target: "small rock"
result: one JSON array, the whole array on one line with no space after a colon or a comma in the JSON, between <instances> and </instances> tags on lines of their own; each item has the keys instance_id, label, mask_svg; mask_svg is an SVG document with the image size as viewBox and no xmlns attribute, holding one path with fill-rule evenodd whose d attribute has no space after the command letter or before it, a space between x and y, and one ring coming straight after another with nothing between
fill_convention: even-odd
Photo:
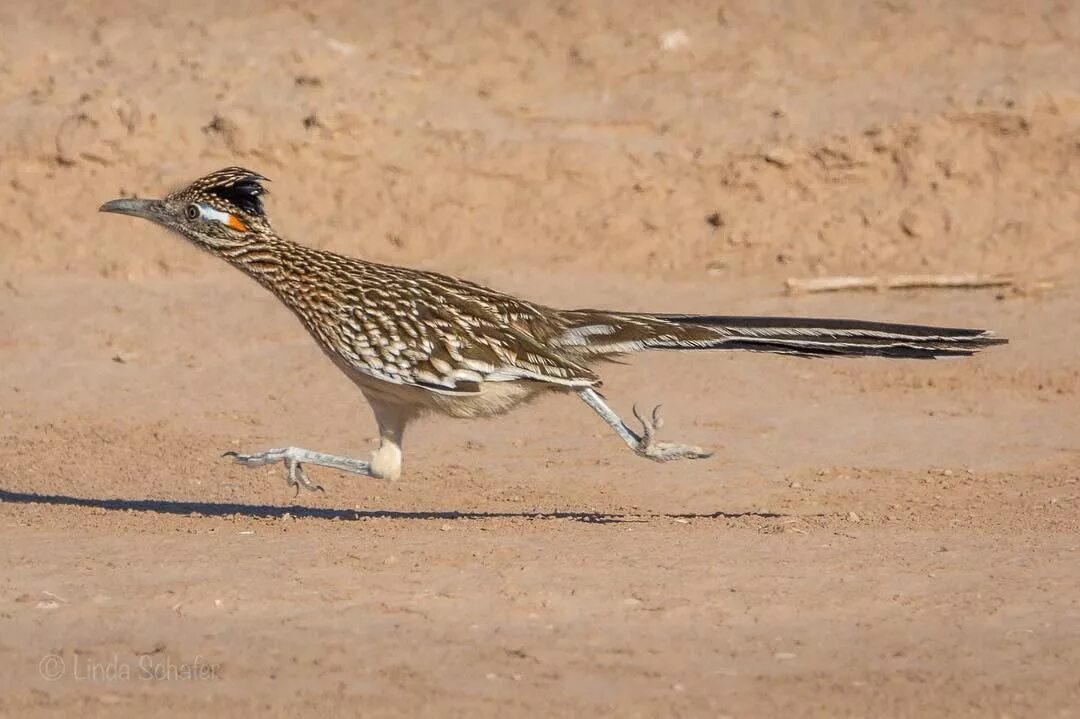
<instances>
[{"instance_id":1,"label":"small rock","mask_svg":"<svg viewBox=\"0 0 1080 719\"><path fill-rule=\"evenodd\" d=\"M796 654L789 652L774 652L774 658L781 661L792 660L798 656Z\"/></svg>"},{"instance_id":2,"label":"small rock","mask_svg":"<svg viewBox=\"0 0 1080 719\"><path fill-rule=\"evenodd\" d=\"M660 45L663 50L671 52L689 45L691 41L689 36L683 29L673 29L660 34L659 39Z\"/></svg>"},{"instance_id":3,"label":"small rock","mask_svg":"<svg viewBox=\"0 0 1080 719\"><path fill-rule=\"evenodd\" d=\"M847 520L854 523L857 523L861 521L861 517L854 511L850 511L847 515Z\"/></svg>"},{"instance_id":4,"label":"small rock","mask_svg":"<svg viewBox=\"0 0 1080 719\"><path fill-rule=\"evenodd\" d=\"M762 159L769 163L782 168L790 167L795 162L796 158L794 151L789 148L781 146L777 146L765 150L761 154Z\"/></svg>"},{"instance_id":5,"label":"small rock","mask_svg":"<svg viewBox=\"0 0 1080 719\"><path fill-rule=\"evenodd\" d=\"M944 225L943 218L931 209L916 203L903 210L898 219L899 228L907 236L915 238L923 238L936 236L947 232L948 228Z\"/></svg>"},{"instance_id":6,"label":"small rock","mask_svg":"<svg viewBox=\"0 0 1080 719\"><path fill-rule=\"evenodd\" d=\"M347 56L355 53L357 49L355 45L332 38L325 38L326 45L339 54Z\"/></svg>"}]
</instances>

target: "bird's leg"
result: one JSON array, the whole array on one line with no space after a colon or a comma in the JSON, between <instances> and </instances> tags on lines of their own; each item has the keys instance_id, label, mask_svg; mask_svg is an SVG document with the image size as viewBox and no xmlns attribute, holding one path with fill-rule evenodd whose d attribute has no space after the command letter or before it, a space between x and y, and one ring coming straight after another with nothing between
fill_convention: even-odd
<instances>
[{"instance_id":1,"label":"bird's leg","mask_svg":"<svg viewBox=\"0 0 1080 719\"><path fill-rule=\"evenodd\" d=\"M402 444L404 429L409 420L415 416L415 412L400 406L387 404L374 395L364 393L372 407L379 427L380 445L373 453L370 465L372 476L393 481L400 477L402 465Z\"/></svg>"},{"instance_id":2,"label":"bird's leg","mask_svg":"<svg viewBox=\"0 0 1080 719\"><path fill-rule=\"evenodd\" d=\"M396 480L400 475L402 463L401 443L406 424L416 414L405 408L388 405L365 393L374 411L380 434L380 447L374 451L370 462L294 447L276 448L253 454L243 454L233 451L225 452L223 456L228 456L246 467L260 467L280 461L284 463L287 484L295 488L298 495L300 489L324 491L322 487L309 480L301 464L312 464L379 479Z\"/></svg>"},{"instance_id":3,"label":"bird's leg","mask_svg":"<svg viewBox=\"0 0 1080 719\"><path fill-rule=\"evenodd\" d=\"M297 495L301 488L311 491L323 491L323 487L311 481L302 468L302 464L314 464L360 475L373 476L369 463L360 460L289 446L291 447L276 448L253 454L243 454L233 451L225 452L223 456L230 456L237 462L247 467L260 467L280 461L284 463L287 484L295 488Z\"/></svg>"},{"instance_id":4,"label":"bird's leg","mask_svg":"<svg viewBox=\"0 0 1080 719\"><path fill-rule=\"evenodd\" d=\"M630 429L593 389L587 388L578 391L579 396L588 405L619 435L627 445L639 455L657 462L663 462L680 459L698 459L710 457L712 453L695 446L666 442L655 441L655 433L663 425L659 412L660 406L653 409L650 417L644 418L634 408L634 414L643 427L641 436Z\"/></svg>"}]
</instances>

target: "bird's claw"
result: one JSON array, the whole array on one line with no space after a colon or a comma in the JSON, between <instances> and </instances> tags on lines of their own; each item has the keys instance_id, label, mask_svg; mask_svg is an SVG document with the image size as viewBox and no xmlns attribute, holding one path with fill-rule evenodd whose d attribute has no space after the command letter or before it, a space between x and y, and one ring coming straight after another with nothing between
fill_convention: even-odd
<instances>
[{"instance_id":1,"label":"bird's claw","mask_svg":"<svg viewBox=\"0 0 1080 719\"><path fill-rule=\"evenodd\" d=\"M663 420L660 413L661 405L654 407L648 418L642 416L635 405L632 410L635 417L642 426L642 432L635 450L639 455L657 462L663 462L681 459L702 459L712 456L712 452L707 451L699 447L670 442L660 442L655 440L656 433L663 425Z\"/></svg>"},{"instance_id":2,"label":"bird's claw","mask_svg":"<svg viewBox=\"0 0 1080 719\"><path fill-rule=\"evenodd\" d=\"M299 462L288 457L285 461L286 479L287 483L295 489L294 497L298 496L300 491L301 487L309 491L316 491L325 492L324 488L320 485L313 483L307 476Z\"/></svg>"},{"instance_id":3,"label":"bird's claw","mask_svg":"<svg viewBox=\"0 0 1080 719\"><path fill-rule=\"evenodd\" d=\"M641 440L643 444L651 444L655 433L661 429L663 425L663 419L660 413L661 405L656 405L651 412L648 419L644 418L639 412L636 403L632 408L633 415L643 427Z\"/></svg>"},{"instance_id":4,"label":"bird's claw","mask_svg":"<svg viewBox=\"0 0 1080 719\"><path fill-rule=\"evenodd\" d=\"M323 487L313 482L308 478L299 461L279 451L271 451L248 455L229 450L223 453L222 457L231 457L238 463L247 467L259 467L277 461L284 461L285 477L287 484L295 489L294 497L298 495L301 488L311 491L325 491Z\"/></svg>"}]
</instances>

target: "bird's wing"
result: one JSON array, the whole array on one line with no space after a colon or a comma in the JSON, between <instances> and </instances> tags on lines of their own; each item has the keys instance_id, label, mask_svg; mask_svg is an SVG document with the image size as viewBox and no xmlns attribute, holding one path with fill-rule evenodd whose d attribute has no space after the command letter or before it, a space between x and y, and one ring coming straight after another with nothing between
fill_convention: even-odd
<instances>
[{"instance_id":1,"label":"bird's wing","mask_svg":"<svg viewBox=\"0 0 1080 719\"><path fill-rule=\"evenodd\" d=\"M571 387L595 386L599 380L591 370L546 347L543 341L529 332L530 305L522 303L512 315L509 306L500 311L488 300L470 292L455 292L453 287L433 287L413 277L396 281L392 287L364 288L341 311L348 315L336 324L343 336L328 339L357 371L391 383L417 386L432 391L455 394L479 393L481 383L529 380Z\"/></svg>"}]
</instances>

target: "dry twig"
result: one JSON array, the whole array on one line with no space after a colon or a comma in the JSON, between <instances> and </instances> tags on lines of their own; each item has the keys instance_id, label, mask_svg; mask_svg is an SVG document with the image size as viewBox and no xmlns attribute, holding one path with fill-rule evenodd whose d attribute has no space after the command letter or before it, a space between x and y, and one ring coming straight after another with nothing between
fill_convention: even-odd
<instances>
[{"instance_id":1,"label":"dry twig","mask_svg":"<svg viewBox=\"0 0 1080 719\"><path fill-rule=\"evenodd\" d=\"M815 278L788 278L785 283L786 290L790 293L803 292L809 293L860 290L878 290L928 288L982 288L1011 286L1014 281L1009 275L958 274L956 275L904 275L861 277L857 276L839 276Z\"/></svg>"}]
</instances>

